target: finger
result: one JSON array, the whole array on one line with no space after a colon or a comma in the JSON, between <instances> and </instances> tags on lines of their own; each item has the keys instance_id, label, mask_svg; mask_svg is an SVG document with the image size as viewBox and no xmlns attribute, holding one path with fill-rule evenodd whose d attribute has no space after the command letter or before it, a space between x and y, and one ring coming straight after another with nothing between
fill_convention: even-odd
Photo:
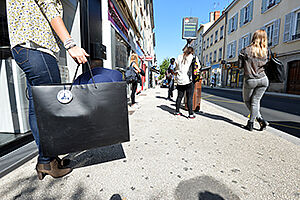
<instances>
[{"instance_id":1,"label":"finger","mask_svg":"<svg viewBox=\"0 0 300 200\"><path fill-rule=\"evenodd\" d=\"M84 49L82 49L85 56L89 56L89 53L88 55Z\"/></svg>"}]
</instances>

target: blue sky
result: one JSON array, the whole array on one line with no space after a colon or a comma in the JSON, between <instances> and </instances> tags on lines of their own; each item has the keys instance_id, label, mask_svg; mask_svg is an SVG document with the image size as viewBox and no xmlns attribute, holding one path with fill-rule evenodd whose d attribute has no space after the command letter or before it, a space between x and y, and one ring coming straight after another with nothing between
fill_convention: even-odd
<instances>
[{"instance_id":1,"label":"blue sky","mask_svg":"<svg viewBox=\"0 0 300 200\"><path fill-rule=\"evenodd\" d=\"M182 39L182 18L191 16L192 17L198 17L198 24L203 23L207 23L209 20L209 12L216 10L222 11L227 6L228 6L231 0L153 0L154 8L154 15L156 43L155 52L156 50L157 62L159 66L164 58L170 57L177 57L181 52L182 54L182 49L187 41Z\"/></svg>"}]
</instances>

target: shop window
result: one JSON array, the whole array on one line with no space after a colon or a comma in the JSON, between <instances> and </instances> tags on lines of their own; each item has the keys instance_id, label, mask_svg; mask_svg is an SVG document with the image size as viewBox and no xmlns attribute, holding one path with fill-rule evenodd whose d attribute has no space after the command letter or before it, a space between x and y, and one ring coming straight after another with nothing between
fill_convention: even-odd
<instances>
[{"instance_id":1,"label":"shop window","mask_svg":"<svg viewBox=\"0 0 300 200\"><path fill-rule=\"evenodd\" d=\"M253 0L252 1L240 10L240 27L241 27L245 24L251 21L253 17Z\"/></svg>"},{"instance_id":2,"label":"shop window","mask_svg":"<svg viewBox=\"0 0 300 200\"><path fill-rule=\"evenodd\" d=\"M265 12L281 2L281 0L262 0L261 13L265 13Z\"/></svg>"}]
</instances>

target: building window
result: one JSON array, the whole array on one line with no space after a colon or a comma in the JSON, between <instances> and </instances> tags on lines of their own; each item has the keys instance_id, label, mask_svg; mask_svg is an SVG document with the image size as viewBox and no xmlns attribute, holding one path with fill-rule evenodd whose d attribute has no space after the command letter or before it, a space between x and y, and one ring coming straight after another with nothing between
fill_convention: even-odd
<instances>
[{"instance_id":1,"label":"building window","mask_svg":"<svg viewBox=\"0 0 300 200\"><path fill-rule=\"evenodd\" d=\"M266 25L266 30L268 41L268 46L272 46L273 35L274 29L274 23L271 24L267 26Z\"/></svg>"},{"instance_id":2,"label":"building window","mask_svg":"<svg viewBox=\"0 0 300 200\"><path fill-rule=\"evenodd\" d=\"M206 42L204 39L203 44L203 50L205 50L205 46Z\"/></svg>"},{"instance_id":3,"label":"building window","mask_svg":"<svg viewBox=\"0 0 300 200\"><path fill-rule=\"evenodd\" d=\"M262 0L261 13L264 13L268 10L281 2L281 0Z\"/></svg>"},{"instance_id":4,"label":"building window","mask_svg":"<svg viewBox=\"0 0 300 200\"><path fill-rule=\"evenodd\" d=\"M227 45L227 59L230 59L235 57L236 55L236 45L237 41L236 40L232 42Z\"/></svg>"},{"instance_id":5,"label":"building window","mask_svg":"<svg viewBox=\"0 0 300 200\"><path fill-rule=\"evenodd\" d=\"M223 39L224 31L224 26L225 25L221 26L220 31L220 40Z\"/></svg>"},{"instance_id":6,"label":"building window","mask_svg":"<svg viewBox=\"0 0 300 200\"><path fill-rule=\"evenodd\" d=\"M214 54L213 62L216 62L217 60L217 49L216 51L215 49Z\"/></svg>"},{"instance_id":7,"label":"building window","mask_svg":"<svg viewBox=\"0 0 300 200\"><path fill-rule=\"evenodd\" d=\"M216 30L215 35L215 43L217 43L218 39L218 30Z\"/></svg>"},{"instance_id":8,"label":"building window","mask_svg":"<svg viewBox=\"0 0 300 200\"><path fill-rule=\"evenodd\" d=\"M239 44L238 51L239 53L240 51L240 50L244 48L249 45L250 45L251 37L251 33L247 34L247 35L242 37L242 38L239 39L239 43L238 46Z\"/></svg>"},{"instance_id":9,"label":"building window","mask_svg":"<svg viewBox=\"0 0 300 200\"><path fill-rule=\"evenodd\" d=\"M207 39L207 44L206 48L210 47L209 46L209 36Z\"/></svg>"},{"instance_id":10,"label":"building window","mask_svg":"<svg viewBox=\"0 0 300 200\"><path fill-rule=\"evenodd\" d=\"M268 40L268 46L274 46L278 44L279 42L279 37L280 25L281 19L278 19L273 22L269 24L262 28L263 29L267 32Z\"/></svg>"},{"instance_id":11,"label":"building window","mask_svg":"<svg viewBox=\"0 0 300 200\"><path fill-rule=\"evenodd\" d=\"M221 61L222 57L222 48L219 48L219 57L218 61Z\"/></svg>"},{"instance_id":12,"label":"building window","mask_svg":"<svg viewBox=\"0 0 300 200\"><path fill-rule=\"evenodd\" d=\"M206 55L206 60L205 58L206 62L207 67L209 65L208 62L208 55Z\"/></svg>"},{"instance_id":13,"label":"building window","mask_svg":"<svg viewBox=\"0 0 300 200\"><path fill-rule=\"evenodd\" d=\"M235 14L237 15L235 15L229 19L228 34L232 33L232 32L236 31L238 26L237 27L238 17L238 13Z\"/></svg>"},{"instance_id":14,"label":"building window","mask_svg":"<svg viewBox=\"0 0 300 200\"><path fill-rule=\"evenodd\" d=\"M253 0L252 1L240 10L240 27L241 27L245 24L251 21L253 17Z\"/></svg>"},{"instance_id":15,"label":"building window","mask_svg":"<svg viewBox=\"0 0 300 200\"><path fill-rule=\"evenodd\" d=\"M209 59L210 65L212 62L212 51L209 56L210 56Z\"/></svg>"},{"instance_id":16,"label":"building window","mask_svg":"<svg viewBox=\"0 0 300 200\"><path fill-rule=\"evenodd\" d=\"M295 25L296 28L295 33L292 38L293 39L299 39L300 37L300 12L296 13L296 21L295 19L296 23L296 27Z\"/></svg>"},{"instance_id":17,"label":"building window","mask_svg":"<svg viewBox=\"0 0 300 200\"><path fill-rule=\"evenodd\" d=\"M210 41L210 46L214 45L213 44L213 33L210 38L211 42Z\"/></svg>"}]
</instances>

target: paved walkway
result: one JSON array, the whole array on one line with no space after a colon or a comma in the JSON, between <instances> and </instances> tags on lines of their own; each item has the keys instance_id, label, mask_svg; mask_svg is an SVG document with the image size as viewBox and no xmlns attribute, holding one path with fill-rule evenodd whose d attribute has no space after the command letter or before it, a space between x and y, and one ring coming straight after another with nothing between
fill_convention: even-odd
<instances>
[{"instance_id":1,"label":"paved walkway","mask_svg":"<svg viewBox=\"0 0 300 200\"><path fill-rule=\"evenodd\" d=\"M36 200L46 199L127 200L169 200L176 199L181 200L198 199L228 199L263 200L270 199L287 200L300 199L300 147L266 131L262 132L257 131L249 132L240 127L248 120L242 116L220 108L206 101L201 102L202 113L197 114L196 119L190 120L183 116L173 116L174 102L165 100L167 89L149 89L138 98L140 106L130 117L131 141L123 144L106 147L69 155L74 161L70 164L75 168L72 173L61 179L54 179L47 175L43 181L39 181L34 170L36 157L2 178L0 182L0 199L9 200L9 199Z\"/></svg>"}]
</instances>

